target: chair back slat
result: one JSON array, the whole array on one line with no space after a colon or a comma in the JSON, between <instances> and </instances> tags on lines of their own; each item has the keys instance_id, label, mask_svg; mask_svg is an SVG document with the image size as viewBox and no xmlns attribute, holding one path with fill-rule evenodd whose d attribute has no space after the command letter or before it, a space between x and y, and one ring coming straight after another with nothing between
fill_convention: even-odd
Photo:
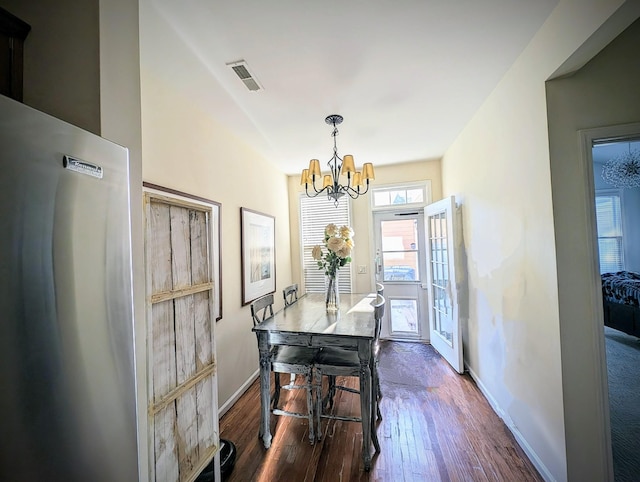
<instances>
[{"instance_id":1,"label":"chair back slat","mask_svg":"<svg viewBox=\"0 0 640 482\"><path fill-rule=\"evenodd\" d=\"M294 303L298 300L298 284L293 284L283 289L283 295L285 307L289 306Z\"/></svg>"},{"instance_id":2,"label":"chair back slat","mask_svg":"<svg viewBox=\"0 0 640 482\"><path fill-rule=\"evenodd\" d=\"M253 321L254 327L266 320L274 315L273 309L274 299L273 294L268 294L252 302L250 306L251 310L251 314Z\"/></svg>"}]
</instances>

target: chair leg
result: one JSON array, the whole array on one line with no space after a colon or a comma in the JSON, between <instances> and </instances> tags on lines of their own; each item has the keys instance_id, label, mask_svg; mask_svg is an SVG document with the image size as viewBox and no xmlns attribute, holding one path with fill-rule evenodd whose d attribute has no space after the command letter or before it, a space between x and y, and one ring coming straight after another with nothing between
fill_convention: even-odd
<instances>
[{"instance_id":1,"label":"chair leg","mask_svg":"<svg viewBox=\"0 0 640 482\"><path fill-rule=\"evenodd\" d=\"M323 410L322 383L322 374L320 369L314 367L315 389L315 413L317 428L317 439L321 441L322 435L322 431L321 418Z\"/></svg>"},{"instance_id":2,"label":"chair leg","mask_svg":"<svg viewBox=\"0 0 640 482\"><path fill-rule=\"evenodd\" d=\"M328 390L326 400L326 402L328 402L329 409L333 409L334 398L336 391L336 378L333 374L328 377L329 383Z\"/></svg>"},{"instance_id":3,"label":"chair leg","mask_svg":"<svg viewBox=\"0 0 640 482\"><path fill-rule=\"evenodd\" d=\"M375 449L376 453L380 453L381 449L380 448L379 441L377 435L376 425L374 417L372 413L371 422L371 439ZM376 401L376 405L377 407L377 403Z\"/></svg>"},{"instance_id":4,"label":"chair leg","mask_svg":"<svg viewBox=\"0 0 640 482\"><path fill-rule=\"evenodd\" d=\"M272 404L272 409L276 409L278 406L281 386L280 383L280 375L278 372L274 372L274 392Z\"/></svg>"},{"instance_id":5,"label":"chair leg","mask_svg":"<svg viewBox=\"0 0 640 482\"><path fill-rule=\"evenodd\" d=\"M379 402L382 397L382 395L380 387L378 371L377 367L377 363L374 364L373 377L373 383L375 392L374 397L376 409L376 416L379 421L382 417L380 409Z\"/></svg>"},{"instance_id":6,"label":"chair leg","mask_svg":"<svg viewBox=\"0 0 640 482\"><path fill-rule=\"evenodd\" d=\"M309 370L305 373L305 377L307 400L308 419L309 429L309 435L310 443L314 444L315 440L314 427L314 410L313 397L312 372L310 367Z\"/></svg>"}]
</instances>

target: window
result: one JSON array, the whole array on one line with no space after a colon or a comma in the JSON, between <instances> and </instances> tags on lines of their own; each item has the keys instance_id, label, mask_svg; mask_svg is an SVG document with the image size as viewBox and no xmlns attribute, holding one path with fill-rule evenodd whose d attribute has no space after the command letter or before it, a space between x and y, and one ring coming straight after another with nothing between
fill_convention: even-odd
<instances>
[{"instance_id":1,"label":"window","mask_svg":"<svg viewBox=\"0 0 640 482\"><path fill-rule=\"evenodd\" d=\"M418 207L424 206L430 202L430 181L403 185L397 185L372 189L371 199L373 210L382 210L391 208L415 206Z\"/></svg>"},{"instance_id":2,"label":"window","mask_svg":"<svg viewBox=\"0 0 640 482\"><path fill-rule=\"evenodd\" d=\"M617 193L613 194L596 194L596 214L600 268L601 273L622 271L624 269L623 248L623 239L620 196Z\"/></svg>"},{"instance_id":3,"label":"window","mask_svg":"<svg viewBox=\"0 0 640 482\"><path fill-rule=\"evenodd\" d=\"M302 254L303 258L302 262L304 285L307 292L325 292L324 271L318 268L317 261L313 259L311 252L315 244L323 246L324 230L327 224L332 223L338 226L346 225L351 226L350 217L350 203L344 197L336 207L333 201L322 195L314 198L310 198L303 194L300 198L301 232ZM340 292L351 292L351 271L350 264L338 270L338 279ZM357 236L354 241L357 245Z\"/></svg>"}]
</instances>

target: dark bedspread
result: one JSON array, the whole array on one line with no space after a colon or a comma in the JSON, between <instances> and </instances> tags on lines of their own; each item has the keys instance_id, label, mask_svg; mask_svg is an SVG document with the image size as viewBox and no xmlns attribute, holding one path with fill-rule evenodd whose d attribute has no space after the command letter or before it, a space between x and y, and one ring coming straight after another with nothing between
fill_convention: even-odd
<instances>
[{"instance_id":1,"label":"dark bedspread","mask_svg":"<svg viewBox=\"0 0 640 482\"><path fill-rule=\"evenodd\" d=\"M603 298L616 303L625 304L636 307L640 307L640 274L634 272L622 271L621 272L601 274L602 284Z\"/></svg>"}]
</instances>

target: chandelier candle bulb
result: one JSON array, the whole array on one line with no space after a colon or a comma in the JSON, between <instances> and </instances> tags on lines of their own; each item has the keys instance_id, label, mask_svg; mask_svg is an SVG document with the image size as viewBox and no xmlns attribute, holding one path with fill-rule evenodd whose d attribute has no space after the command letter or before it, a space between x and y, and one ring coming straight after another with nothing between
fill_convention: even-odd
<instances>
[{"instance_id":1,"label":"chandelier candle bulb","mask_svg":"<svg viewBox=\"0 0 640 482\"><path fill-rule=\"evenodd\" d=\"M337 126L344 120L341 115L334 114L326 117L325 122L333 126L332 136L334 145L332 158L327 163L331 174L324 174L322 182L322 188L318 189L315 184L316 178L321 176L319 160L313 158L309 164L309 168L302 171L300 184L305 186L305 192L308 197L315 197L322 193L326 193L328 199L333 199L336 208L340 200L345 194L354 199L368 192L370 181L375 179L373 164L369 162L364 164L361 172L356 170L353 155L347 154L342 158L338 156L336 140L338 133ZM340 174L346 174L346 184L340 184L339 179ZM366 178L366 186L362 181Z\"/></svg>"}]
</instances>

